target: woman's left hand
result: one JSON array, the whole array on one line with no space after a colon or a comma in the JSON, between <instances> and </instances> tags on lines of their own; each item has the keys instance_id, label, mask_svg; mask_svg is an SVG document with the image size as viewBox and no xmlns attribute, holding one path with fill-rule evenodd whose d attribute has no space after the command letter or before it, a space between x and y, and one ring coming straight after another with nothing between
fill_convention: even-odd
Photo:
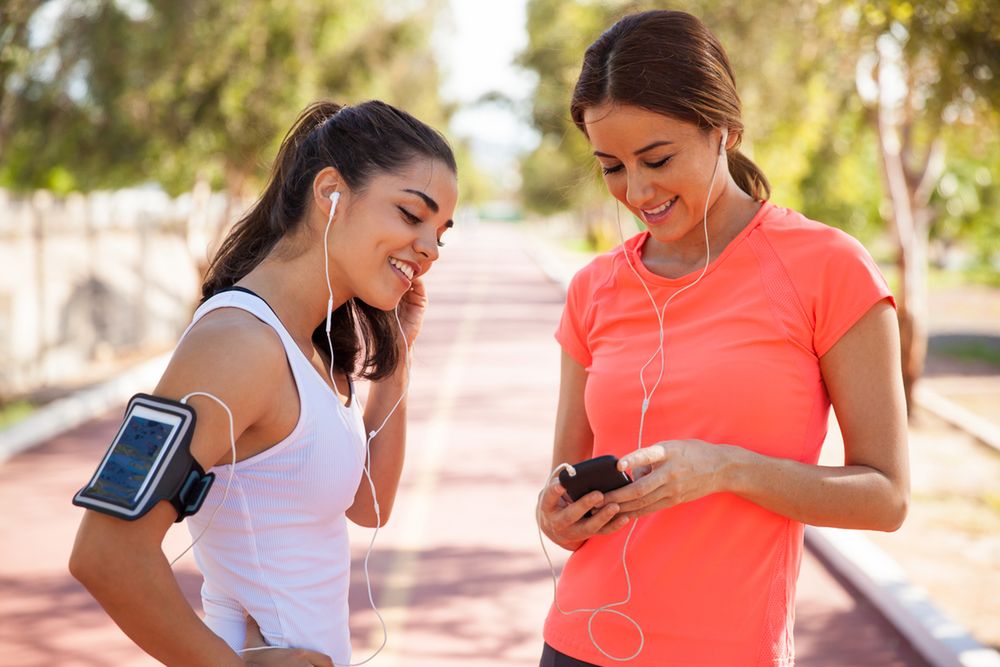
<instances>
[{"instance_id":1,"label":"woman's left hand","mask_svg":"<svg viewBox=\"0 0 1000 667\"><path fill-rule=\"evenodd\" d=\"M416 276L412 282L411 287L402 297L397 308L400 320L406 340L407 347L412 347L419 333L428 302L425 287L421 276Z\"/></svg>"},{"instance_id":2,"label":"woman's left hand","mask_svg":"<svg viewBox=\"0 0 1000 667\"><path fill-rule=\"evenodd\" d=\"M634 482L605 495L605 504L614 503L620 505L619 516L637 517L665 508L692 501L707 495L725 490L724 477L730 465L735 447L713 444L701 440L690 439L664 441L632 452L619 459L618 470L631 470Z\"/></svg>"}]
</instances>

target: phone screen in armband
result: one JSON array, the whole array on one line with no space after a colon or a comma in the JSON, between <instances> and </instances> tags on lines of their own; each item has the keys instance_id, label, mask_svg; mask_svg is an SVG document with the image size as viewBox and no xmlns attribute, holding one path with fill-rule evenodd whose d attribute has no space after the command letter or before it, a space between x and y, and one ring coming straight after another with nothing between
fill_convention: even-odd
<instances>
[{"instance_id":1,"label":"phone screen in armband","mask_svg":"<svg viewBox=\"0 0 1000 667\"><path fill-rule=\"evenodd\" d=\"M139 518L161 500L171 500L178 512L178 519L198 511L215 474L206 474L190 454L190 445L196 419L193 409L188 405L162 398L139 394L130 400L123 423L92 478L74 497L73 504L129 520Z\"/></svg>"}]
</instances>

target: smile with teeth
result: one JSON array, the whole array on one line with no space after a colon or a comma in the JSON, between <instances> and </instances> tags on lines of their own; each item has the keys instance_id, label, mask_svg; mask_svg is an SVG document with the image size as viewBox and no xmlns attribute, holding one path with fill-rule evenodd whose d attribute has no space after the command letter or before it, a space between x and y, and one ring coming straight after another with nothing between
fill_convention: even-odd
<instances>
[{"instance_id":1,"label":"smile with teeth","mask_svg":"<svg viewBox=\"0 0 1000 667\"><path fill-rule=\"evenodd\" d=\"M389 263L395 268L405 275L408 280L412 281L414 276L414 271L411 266L393 257L389 257Z\"/></svg>"},{"instance_id":2,"label":"smile with teeth","mask_svg":"<svg viewBox=\"0 0 1000 667\"><path fill-rule=\"evenodd\" d=\"M653 210L641 209L645 216L657 216L667 211L676 201L678 197L674 197Z\"/></svg>"}]
</instances>

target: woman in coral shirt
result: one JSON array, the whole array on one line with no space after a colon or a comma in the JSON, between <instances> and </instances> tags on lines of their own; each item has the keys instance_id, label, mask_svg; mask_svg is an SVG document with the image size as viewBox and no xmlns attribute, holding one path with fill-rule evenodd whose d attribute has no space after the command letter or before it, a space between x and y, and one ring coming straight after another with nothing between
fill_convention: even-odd
<instances>
[{"instance_id":1,"label":"woman in coral shirt","mask_svg":"<svg viewBox=\"0 0 1000 667\"><path fill-rule=\"evenodd\" d=\"M553 542L572 551L545 626L542 667L628 664L653 667L792 665L795 586L802 552L804 524L892 531L902 523L909 500L906 425L893 297L867 251L847 234L770 203L767 178L738 150L744 131L731 68L722 46L699 20L681 11L654 11L624 17L589 47L571 104L573 118L590 142L610 193L648 228L587 266L573 279L557 335L563 354L553 466L611 453L636 481L606 494L594 491L571 503L555 474L538 498L538 525ZM816 465L832 404L844 435L846 462L837 468Z\"/></svg>"}]
</instances>

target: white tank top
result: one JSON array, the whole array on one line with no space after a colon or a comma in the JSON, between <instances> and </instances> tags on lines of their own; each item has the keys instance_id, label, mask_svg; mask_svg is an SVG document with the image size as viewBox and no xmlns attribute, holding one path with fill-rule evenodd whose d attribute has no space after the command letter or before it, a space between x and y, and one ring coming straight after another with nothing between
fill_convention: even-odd
<instances>
[{"instance_id":1,"label":"white tank top","mask_svg":"<svg viewBox=\"0 0 1000 667\"><path fill-rule=\"evenodd\" d=\"M308 648L329 655L337 665L350 663L351 650L348 623L348 595L350 576L350 558L345 512L351 506L363 472L365 433L362 415L352 384L350 407L345 407L301 351L268 305L255 294L235 290L217 293L198 308L186 333L207 313L220 308L235 307L249 312L279 333L301 402L298 423L287 437L266 450L235 465L235 472L225 505L221 504L232 465L219 465L211 469L217 476L202 509L186 520L193 538L203 531L218 507L210 527L194 548L195 559L204 578L202 596L206 624L235 650L243 648L245 636L244 609L258 622L269 645ZM260 391L270 391L267 378L261 378Z\"/></svg>"}]
</instances>

